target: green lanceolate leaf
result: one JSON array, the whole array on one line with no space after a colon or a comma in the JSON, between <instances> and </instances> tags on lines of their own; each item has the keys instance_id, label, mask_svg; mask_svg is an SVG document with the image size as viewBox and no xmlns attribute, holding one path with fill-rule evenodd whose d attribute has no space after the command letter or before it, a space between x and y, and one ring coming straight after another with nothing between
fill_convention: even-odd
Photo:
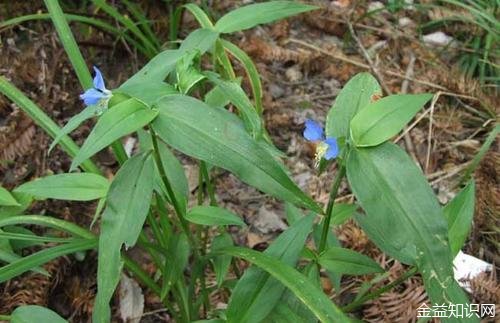
<instances>
[{"instance_id":1,"label":"green lanceolate leaf","mask_svg":"<svg viewBox=\"0 0 500 323\"><path fill-rule=\"evenodd\" d=\"M9 239L9 243L13 250L17 252L21 252L25 248L32 247L30 246L38 245L42 244L41 241L36 241L40 237L36 237L34 242L24 238L28 238L35 237L35 233L27 228L16 226L9 226L0 230L0 235ZM7 237L12 233L14 233L14 239L11 237ZM61 239L69 239L67 238L60 238L56 237L56 240ZM51 239L54 237L49 237L47 238Z\"/></svg>"},{"instance_id":2,"label":"green lanceolate leaf","mask_svg":"<svg viewBox=\"0 0 500 323\"><path fill-rule=\"evenodd\" d=\"M378 82L370 73L359 73L349 80L337 96L327 115L325 130L327 137L333 137L337 138L349 136L349 125L352 118L369 103L374 101L374 98L382 95L382 91Z\"/></svg>"},{"instance_id":3,"label":"green lanceolate leaf","mask_svg":"<svg viewBox=\"0 0 500 323\"><path fill-rule=\"evenodd\" d=\"M308 323L317 323L318 321L316 317L301 300L299 300L288 288L283 294L278 304L274 308L270 315L266 318L264 322L286 322L293 323L297 322ZM318 267L316 264L311 262L299 271L306 276L312 282L310 283L321 290L321 284Z\"/></svg>"},{"instance_id":4,"label":"green lanceolate leaf","mask_svg":"<svg viewBox=\"0 0 500 323\"><path fill-rule=\"evenodd\" d=\"M179 235L171 236L168 243L168 255L172 255L166 258L164 273L162 289L160 295L161 299L165 298L170 290L178 281L183 273L183 272L188 264L190 252L190 248L187 236L183 232Z\"/></svg>"},{"instance_id":5,"label":"green lanceolate leaf","mask_svg":"<svg viewBox=\"0 0 500 323\"><path fill-rule=\"evenodd\" d=\"M152 23L145 15L147 13L137 4L127 0L123 0L124 3L127 9L132 15L135 19L135 24L139 26L139 29L143 31L145 37L154 45L155 49L157 49L161 47L160 41L157 36L153 31L151 27Z\"/></svg>"},{"instance_id":6,"label":"green lanceolate leaf","mask_svg":"<svg viewBox=\"0 0 500 323\"><path fill-rule=\"evenodd\" d=\"M22 257L12 251L8 250L4 250L6 249L2 247L0 242L0 262L10 263L18 260L22 258ZM46 276L49 277L50 275L46 270L40 267L37 267L32 269L33 272L41 274Z\"/></svg>"},{"instance_id":7,"label":"green lanceolate leaf","mask_svg":"<svg viewBox=\"0 0 500 323\"><path fill-rule=\"evenodd\" d=\"M67 321L53 311L47 308L41 306L33 305L24 305L18 307L12 312L10 320L11 323L28 323L37 322L44 323L42 322L59 323L67 323Z\"/></svg>"},{"instance_id":8,"label":"green lanceolate leaf","mask_svg":"<svg viewBox=\"0 0 500 323\"><path fill-rule=\"evenodd\" d=\"M240 279L234 289L230 299L226 313L228 322L236 322L240 323L259 322L268 315L279 301L285 289L281 282L273 278L268 272L255 267L250 267ZM301 219L278 237L269 247L265 252L266 255L278 260L282 266L294 266L303 248L308 235L312 228L314 216L309 216Z\"/></svg>"},{"instance_id":9,"label":"green lanceolate leaf","mask_svg":"<svg viewBox=\"0 0 500 323\"><path fill-rule=\"evenodd\" d=\"M63 46L80 83L86 90L92 86L92 78L88 70L84 59L70 28L67 20L58 1L44 0L45 4L50 14L54 26L58 34L60 40Z\"/></svg>"},{"instance_id":10,"label":"green lanceolate leaf","mask_svg":"<svg viewBox=\"0 0 500 323\"><path fill-rule=\"evenodd\" d=\"M150 55L149 56L157 51L157 46L148 38L134 21L128 15L124 15L119 12L114 6L107 4L105 0L91 0L97 7L101 9L113 18L134 35L147 50Z\"/></svg>"},{"instance_id":11,"label":"green lanceolate leaf","mask_svg":"<svg viewBox=\"0 0 500 323\"><path fill-rule=\"evenodd\" d=\"M383 251L404 263L414 265L417 257L417 244L425 245L432 243L419 240L419 232L425 230L428 225L433 228L426 236L434 233L433 242L437 239L436 234L443 235L446 241L446 224L440 211L440 207L431 189L420 171L413 163L409 164L409 159L403 151L391 143L386 143L380 146L372 148L353 149L348 157L347 164L347 177L356 197L367 214L354 216L368 235ZM431 220L421 228L416 228L417 224L427 219ZM412 182L407 186L402 185L407 182Z\"/></svg>"},{"instance_id":12,"label":"green lanceolate leaf","mask_svg":"<svg viewBox=\"0 0 500 323\"><path fill-rule=\"evenodd\" d=\"M220 287L224 281L225 278L229 270L231 263L232 257L227 255L223 255L213 258L213 265L216 276L217 285ZM214 252L223 248L230 247L234 245L232 238L230 234L225 232L215 237L212 241L211 247L213 252Z\"/></svg>"},{"instance_id":13,"label":"green lanceolate leaf","mask_svg":"<svg viewBox=\"0 0 500 323\"><path fill-rule=\"evenodd\" d=\"M156 81L158 82L143 82L131 84L126 86L122 85L117 92L121 92L129 96L137 99L143 102L148 105L152 105L154 103L159 99L164 96L178 93L172 85L162 82Z\"/></svg>"},{"instance_id":14,"label":"green lanceolate leaf","mask_svg":"<svg viewBox=\"0 0 500 323\"><path fill-rule=\"evenodd\" d=\"M252 90L256 109L259 114L262 114L263 110L262 97L262 87L259 73L252 60L245 52L231 42L221 39L220 40L222 46L238 60L242 65L245 70L247 75L249 79Z\"/></svg>"},{"instance_id":15,"label":"green lanceolate leaf","mask_svg":"<svg viewBox=\"0 0 500 323\"><path fill-rule=\"evenodd\" d=\"M12 278L22 274L27 271L32 270L41 265L53 259L69 254L94 248L98 245L96 239L79 239L74 241L39 251L26 257L21 258L12 262L7 265L0 268L0 283L4 282Z\"/></svg>"},{"instance_id":16,"label":"green lanceolate leaf","mask_svg":"<svg viewBox=\"0 0 500 323\"><path fill-rule=\"evenodd\" d=\"M230 103L230 101L220 87L216 86L213 88L208 92L206 94L204 98L204 102L209 106L213 108L217 108L221 109L223 108Z\"/></svg>"},{"instance_id":17,"label":"green lanceolate leaf","mask_svg":"<svg viewBox=\"0 0 500 323\"><path fill-rule=\"evenodd\" d=\"M208 51L208 50L212 48L216 41L219 37L219 33L211 29L202 28L204 29L198 29L190 33L184 40L181 44L179 50L183 53L195 50L201 55Z\"/></svg>"},{"instance_id":18,"label":"green lanceolate leaf","mask_svg":"<svg viewBox=\"0 0 500 323\"><path fill-rule=\"evenodd\" d=\"M0 186L0 205L7 206L20 206L20 205L12 195L9 191L4 188Z\"/></svg>"},{"instance_id":19,"label":"green lanceolate leaf","mask_svg":"<svg viewBox=\"0 0 500 323\"><path fill-rule=\"evenodd\" d=\"M313 315L312 320L308 320L298 314L296 310L291 308L290 304L279 302L275 307L272 313L266 318L265 322L282 323L295 323L300 322L304 323L308 322L315 323L318 321Z\"/></svg>"},{"instance_id":20,"label":"green lanceolate leaf","mask_svg":"<svg viewBox=\"0 0 500 323\"><path fill-rule=\"evenodd\" d=\"M267 23L284 18L315 9L318 7L298 3L291 1L270 1L268 2L260 3L244 6L229 12L218 20L215 25L215 29L219 32L224 33L231 33L251 28L261 24Z\"/></svg>"},{"instance_id":21,"label":"green lanceolate leaf","mask_svg":"<svg viewBox=\"0 0 500 323\"><path fill-rule=\"evenodd\" d=\"M302 301L315 315L321 322L350 322L349 318L318 288L305 276L292 267L285 264L281 261L276 259L270 255L245 248L237 247L223 249L223 253L242 258L261 268L271 275L292 291L296 297ZM238 320L235 322L243 322Z\"/></svg>"},{"instance_id":22,"label":"green lanceolate leaf","mask_svg":"<svg viewBox=\"0 0 500 323\"><path fill-rule=\"evenodd\" d=\"M497 123L493 129L491 130L483 144L479 150L474 157L471 163L467 168L465 172L462 177L461 183L465 183L470 177L481 161L490 148L491 145L495 142L497 137L500 132L500 124Z\"/></svg>"},{"instance_id":23,"label":"green lanceolate leaf","mask_svg":"<svg viewBox=\"0 0 500 323\"><path fill-rule=\"evenodd\" d=\"M27 245L20 247L43 244L45 242L61 243L70 242L74 241L76 239L69 238L65 238L46 236L40 236L36 235L31 232L29 234L12 232L12 231L21 230L24 232L23 228L9 228L9 232L0 231L0 238L3 238L11 240L15 242L23 242ZM16 246L16 248L20 246Z\"/></svg>"},{"instance_id":24,"label":"green lanceolate leaf","mask_svg":"<svg viewBox=\"0 0 500 323\"><path fill-rule=\"evenodd\" d=\"M200 25L204 28L211 29L213 28L213 24L210 20L210 19L207 15L199 6L194 3L189 3L184 5L184 6L196 19Z\"/></svg>"},{"instance_id":25,"label":"green lanceolate leaf","mask_svg":"<svg viewBox=\"0 0 500 323\"><path fill-rule=\"evenodd\" d=\"M240 113L246 128L252 134L254 138L260 138L262 130L261 120L259 115L254 107L239 84L235 82L220 79L215 73L206 73L209 80L213 83L217 85L234 106L236 106Z\"/></svg>"},{"instance_id":26,"label":"green lanceolate leaf","mask_svg":"<svg viewBox=\"0 0 500 323\"><path fill-rule=\"evenodd\" d=\"M110 312L109 303L120 278L120 274L122 266L121 255L122 245L129 247L134 245L139 235L149 210L153 190L154 164L150 154L143 153L127 160L117 173L110 187L107 199L107 205L102 217L99 241L98 269L97 278L98 290L94 305L93 322L105 323L110 321Z\"/></svg>"},{"instance_id":27,"label":"green lanceolate leaf","mask_svg":"<svg viewBox=\"0 0 500 323\"><path fill-rule=\"evenodd\" d=\"M186 219L191 222L196 224L205 225L233 225L246 226L245 222L241 218L235 214L225 209L219 207L213 206L196 206L190 210L186 215Z\"/></svg>"},{"instance_id":28,"label":"green lanceolate leaf","mask_svg":"<svg viewBox=\"0 0 500 323\"><path fill-rule=\"evenodd\" d=\"M355 217L369 237L383 251L402 262L416 265L423 276L426 289L432 303L445 303L464 304L469 301L453 277L452 257L448 240L447 224L436 198L421 171L402 149L391 143L385 143L377 147L353 149L347 159L347 177L354 193L367 214Z\"/></svg>"},{"instance_id":29,"label":"green lanceolate leaf","mask_svg":"<svg viewBox=\"0 0 500 323\"><path fill-rule=\"evenodd\" d=\"M223 91L221 87L216 86L206 94L204 99L206 104L213 108L221 109L227 105L232 101L228 98L227 92ZM259 145L265 149L274 157L278 159L281 158L286 158L286 155L273 145L269 137L264 128L260 128L263 130L257 137L261 137L257 139ZM231 114L231 117L236 120L236 123L239 123L237 115ZM252 127L247 125L246 129L250 131ZM240 81L238 78L236 81Z\"/></svg>"},{"instance_id":30,"label":"green lanceolate leaf","mask_svg":"<svg viewBox=\"0 0 500 323\"><path fill-rule=\"evenodd\" d=\"M206 77L202 74L199 68L200 62L200 56L198 51L194 50L188 52L177 62L176 67L176 72L177 80L176 85L178 89L181 94L186 94L190 92L193 87Z\"/></svg>"},{"instance_id":31,"label":"green lanceolate leaf","mask_svg":"<svg viewBox=\"0 0 500 323\"><path fill-rule=\"evenodd\" d=\"M158 112L150 109L138 100L133 99L129 99L114 106L106 111L99 119L97 123L71 164L70 170L74 170L77 167L84 161L123 136L139 129L146 125L156 117Z\"/></svg>"},{"instance_id":32,"label":"green lanceolate leaf","mask_svg":"<svg viewBox=\"0 0 500 323\"><path fill-rule=\"evenodd\" d=\"M352 250L339 247L331 247L321 255L318 262L325 268L334 272L339 273L353 275L361 275L373 273L380 273L384 271L375 261L368 257Z\"/></svg>"},{"instance_id":33,"label":"green lanceolate leaf","mask_svg":"<svg viewBox=\"0 0 500 323\"><path fill-rule=\"evenodd\" d=\"M168 49L158 54L154 57L142 68L135 74L122 84L119 88L120 90L130 88L134 85L138 85L142 83L149 82L163 82L169 73L175 69L176 62L183 56L183 53L178 50L172 50Z\"/></svg>"},{"instance_id":34,"label":"green lanceolate leaf","mask_svg":"<svg viewBox=\"0 0 500 323\"><path fill-rule=\"evenodd\" d=\"M139 71L119 87L121 88L127 88L133 84L135 85L145 82L152 82L152 83L164 81L168 74L174 70L177 62L180 59L189 51L194 50L198 50L202 54L212 47L219 35L217 32L209 29L199 29L189 34L189 35L182 43L180 48L176 50L166 50L158 54L152 59Z\"/></svg>"},{"instance_id":35,"label":"green lanceolate leaf","mask_svg":"<svg viewBox=\"0 0 500 323\"><path fill-rule=\"evenodd\" d=\"M73 223L52 217L48 216L36 215L22 215L18 216L11 216L4 218L0 218L0 228L2 227L22 224L29 225L38 225L55 229L63 231L75 236L81 237L81 238L89 240L94 238L94 235L90 232L88 230L84 229Z\"/></svg>"},{"instance_id":36,"label":"green lanceolate leaf","mask_svg":"<svg viewBox=\"0 0 500 323\"><path fill-rule=\"evenodd\" d=\"M21 213L27 209L31 204L33 202L33 198L31 195L13 191L11 194L19 204L17 207L16 205L10 206L2 206L0 203L0 219L10 216L16 215Z\"/></svg>"},{"instance_id":37,"label":"green lanceolate leaf","mask_svg":"<svg viewBox=\"0 0 500 323\"><path fill-rule=\"evenodd\" d=\"M294 224L300 220L304 216L300 210L292 204L288 203L285 203L285 213L287 221L289 225L290 226Z\"/></svg>"},{"instance_id":38,"label":"green lanceolate leaf","mask_svg":"<svg viewBox=\"0 0 500 323\"><path fill-rule=\"evenodd\" d=\"M77 128L80 124L89 119L100 114L103 108L98 105L93 105L83 109L81 112L71 118L61 130L60 130L58 135L54 139L49 148L48 155L61 139L70 133Z\"/></svg>"},{"instance_id":39,"label":"green lanceolate leaf","mask_svg":"<svg viewBox=\"0 0 500 323\"><path fill-rule=\"evenodd\" d=\"M365 147L378 145L389 139L398 133L432 97L432 94L421 94L413 95L402 94L398 95L393 95L385 97L367 105L363 110L357 113L351 121L350 127L353 141L357 147Z\"/></svg>"},{"instance_id":40,"label":"green lanceolate leaf","mask_svg":"<svg viewBox=\"0 0 500 323\"><path fill-rule=\"evenodd\" d=\"M319 213L322 212L318 205L300 190L284 171L284 167L274 159L272 155L247 133L241 123L233 114L224 110L211 108L199 100L187 96L175 95L162 98L157 104L160 113L152 125L159 137L173 147L186 154L205 161L213 165L229 170L245 182L265 192L282 199L311 209Z\"/></svg>"},{"instance_id":41,"label":"green lanceolate leaf","mask_svg":"<svg viewBox=\"0 0 500 323\"><path fill-rule=\"evenodd\" d=\"M475 191L475 185L473 181L470 181L467 185L458 195L443 208L444 215L448 222L448 234L452 255L455 256L459 251L465 242L471 227L474 213Z\"/></svg>"},{"instance_id":42,"label":"green lanceolate leaf","mask_svg":"<svg viewBox=\"0 0 500 323\"><path fill-rule=\"evenodd\" d=\"M109 186L109 181L104 177L100 175L89 173L74 173L72 174L61 174L44 177L21 185L14 191L22 193L29 194L39 199L45 199L49 198L62 200L85 201L98 199L106 196Z\"/></svg>"},{"instance_id":43,"label":"green lanceolate leaf","mask_svg":"<svg viewBox=\"0 0 500 323\"><path fill-rule=\"evenodd\" d=\"M357 208L356 204L336 203L333 207L332 214L331 225L340 225L342 224L350 218L352 217Z\"/></svg>"}]
</instances>

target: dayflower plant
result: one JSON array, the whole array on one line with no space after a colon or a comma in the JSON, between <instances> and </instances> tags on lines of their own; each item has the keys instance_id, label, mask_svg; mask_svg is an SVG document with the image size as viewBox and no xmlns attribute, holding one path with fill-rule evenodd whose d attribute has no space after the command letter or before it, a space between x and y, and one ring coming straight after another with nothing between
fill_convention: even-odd
<instances>
[{"instance_id":1,"label":"dayflower plant","mask_svg":"<svg viewBox=\"0 0 500 323\"><path fill-rule=\"evenodd\" d=\"M102 74L98 68L94 66L95 75L93 81L94 87L87 90L82 94L81 93L80 97L84 102L86 106L94 105L98 104L101 108L106 108L110 98L112 97L112 93L110 90L106 89L104 80Z\"/></svg>"},{"instance_id":2,"label":"dayflower plant","mask_svg":"<svg viewBox=\"0 0 500 323\"><path fill-rule=\"evenodd\" d=\"M326 270L336 293L341 291L341 275L372 275L381 284L386 277L383 267L368 256L335 244L335 227L351 218L384 253L408 267L397 280L401 282L419 272L432 304L465 304L470 300L453 278L453 259L467 238L474 212L474 183L470 184L445 207L441 207L425 177L412 159L391 141L431 98L431 94L399 94L373 100L382 90L376 79L368 73L357 74L342 88L328 114L326 127L313 120L305 121L304 138L316 144L315 164L338 157L342 145L342 162L337 165L325 209L296 184L264 132L261 110L262 88L257 70L249 57L237 46L220 37L316 8L308 5L280 0L243 6L223 16L215 23L194 3L184 5L204 27L190 33L177 48L164 50L116 89L116 100L110 100L113 94L106 87L101 71L96 67L92 87L79 96L87 107L74 116L61 129L30 100L0 75L0 91L21 107L55 139L49 150L57 144L72 157L70 172L46 176L20 185L10 192L0 186L0 284L31 270L40 272L44 263L57 257L97 249L97 286L92 315L94 323L109 323L116 316L110 305L125 271L161 300L173 322L269 322L285 320L283 312L300 322L350 322L365 304L395 286L394 281L381 287L372 286L341 308L323 290L320 274ZM247 226L241 217L218 204L216 185L220 182L210 173L219 168L231 173L250 186L286 203L287 227L263 253L234 243L230 226ZM71 222L46 215L24 215L33 200L99 201L94 219L101 226L98 234ZM83 61L57 0L45 1L63 43L82 81L91 77ZM9 315L0 312L0 321L32 322L35 314L43 322L68 322L49 309L32 306L21 306ZM110 145L120 166L112 176L106 176L91 158ZM195 198L178 153L198 161L197 206L192 206ZM81 148L67 135L85 121L93 117L103 111ZM251 84L255 106L241 86L227 51L244 66ZM13 240L31 241L44 247L28 256L15 254L20 245ZM23 227L13 228L22 225L37 225L64 232L61 236L40 236ZM127 155L120 141L126 136L138 137L140 149ZM346 183L357 203L337 203L337 195ZM209 296L219 290L229 297L226 308L215 307ZM143 270L143 263L128 256L126 250L134 246L141 259L148 259L148 271ZM240 262L232 258L240 258L252 265L240 274ZM207 284L207 272L214 273L218 285ZM213 65L200 64L204 54ZM86 257L83 261L92 262L95 257ZM102 0L93 3L109 6ZM229 104L239 110L235 115Z\"/></svg>"},{"instance_id":3,"label":"dayflower plant","mask_svg":"<svg viewBox=\"0 0 500 323\"><path fill-rule=\"evenodd\" d=\"M339 152L339 148L337 143L337 139L333 137L325 137L324 131L321 125L317 122L308 118L305 123L305 127L303 135L307 140L318 144L316 145L315 162L315 166L317 167L322 158L329 160L337 157Z\"/></svg>"}]
</instances>

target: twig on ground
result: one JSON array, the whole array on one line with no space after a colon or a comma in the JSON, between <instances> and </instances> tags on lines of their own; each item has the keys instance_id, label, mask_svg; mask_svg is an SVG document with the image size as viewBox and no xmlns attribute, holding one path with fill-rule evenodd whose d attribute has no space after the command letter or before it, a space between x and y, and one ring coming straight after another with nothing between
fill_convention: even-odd
<instances>
[{"instance_id":1,"label":"twig on ground","mask_svg":"<svg viewBox=\"0 0 500 323\"><path fill-rule=\"evenodd\" d=\"M391 76L397 77L403 79L407 79L412 82L420 84L442 91L442 95L446 95L453 96L459 98L466 99L474 101L479 101L481 100L475 97L452 92L447 88L437 84L428 81L417 79L412 77L408 77L403 74L389 70L385 70L380 72L382 73ZM289 38L286 42L298 44L302 46L316 51L334 59L342 61L364 69L370 69L370 66L361 62L357 60L346 57L342 54L335 54L314 45L298 39L293 38Z\"/></svg>"},{"instance_id":2,"label":"twig on ground","mask_svg":"<svg viewBox=\"0 0 500 323\"><path fill-rule=\"evenodd\" d=\"M414 67L416 59L415 54L414 56L413 51L410 56L410 59L405 75L406 78L403 80L401 88L401 93L405 95L408 91L410 81L408 80L413 76L414 72ZM415 162L419 163L419 159L416 155L413 141L409 133L409 131L405 131L408 127L406 127L403 137L404 137L406 147L408 152Z\"/></svg>"},{"instance_id":3,"label":"twig on ground","mask_svg":"<svg viewBox=\"0 0 500 323\"><path fill-rule=\"evenodd\" d=\"M399 142L407 132L408 132L413 128L430 112L430 108L424 111L411 125L406 128L404 132L393 141L395 143ZM460 97L458 98L463 97L462 95L450 92L443 92L439 91L439 96L443 96ZM468 99L476 99L472 97Z\"/></svg>"},{"instance_id":4,"label":"twig on ground","mask_svg":"<svg viewBox=\"0 0 500 323\"><path fill-rule=\"evenodd\" d=\"M365 59L368 63L371 71L373 72L380 83L383 89L388 95L392 94L391 90L389 89L384 80L383 76L380 72L378 68L374 63L361 41L357 36L351 23L348 19L347 24L351 35L356 42L361 53L364 57Z\"/></svg>"},{"instance_id":5,"label":"twig on ground","mask_svg":"<svg viewBox=\"0 0 500 323\"><path fill-rule=\"evenodd\" d=\"M404 136L420 122L430 111L430 107L429 109L426 109L414 122L404 130L405 131L392 142L396 143L399 142Z\"/></svg>"},{"instance_id":6,"label":"twig on ground","mask_svg":"<svg viewBox=\"0 0 500 323\"><path fill-rule=\"evenodd\" d=\"M434 108L437 101L442 93L439 90L434 96L431 103L430 109L429 124L427 140L427 145L428 143L424 172L427 175L430 162L430 158L432 143L432 132L433 120Z\"/></svg>"},{"instance_id":7,"label":"twig on ground","mask_svg":"<svg viewBox=\"0 0 500 323\"><path fill-rule=\"evenodd\" d=\"M438 177L430 183L432 187L433 186L445 179L446 179L455 175L459 173L470 165L471 162L467 162L465 163L457 166L451 169L445 170L443 170L427 176L428 179L433 178Z\"/></svg>"}]
</instances>

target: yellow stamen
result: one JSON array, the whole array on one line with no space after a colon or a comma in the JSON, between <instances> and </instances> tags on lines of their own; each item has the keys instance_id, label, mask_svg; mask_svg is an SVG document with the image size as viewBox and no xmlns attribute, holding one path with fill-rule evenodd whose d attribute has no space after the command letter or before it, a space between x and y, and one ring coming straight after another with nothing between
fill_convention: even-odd
<instances>
[{"instance_id":1,"label":"yellow stamen","mask_svg":"<svg viewBox=\"0 0 500 323\"><path fill-rule=\"evenodd\" d=\"M321 160L325 155L329 147L327 146L329 145L323 142L321 142L316 146L315 163L315 167L318 168Z\"/></svg>"}]
</instances>

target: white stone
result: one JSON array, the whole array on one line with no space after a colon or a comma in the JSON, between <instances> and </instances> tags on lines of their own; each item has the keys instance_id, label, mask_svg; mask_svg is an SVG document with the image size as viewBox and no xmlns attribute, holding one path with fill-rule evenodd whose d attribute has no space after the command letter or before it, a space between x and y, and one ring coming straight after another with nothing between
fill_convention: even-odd
<instances>
[{"instance_id":1,"label":"white stone","mask_svg":"<svg viewBox=\"0 0 500 323\"><path fill-rule=\"evenodd\" d=\"M372 11L381 9L385 8L385 6L382 2L378 1L373 1L375 2L370 2L368 6L368 10L369 12Z\"/></svg>"},{"instance_id":2,"label":"white stone","mask_svg":"<svg viewBox=\"0 0 500 323\"><path fill-rule=\"evenodd\" d=\"M484 272L491 272L493 269L493 265L486 262L473 256L466 254L461 251L460 250L453 262L454 268L454 279L458 282L460 286L469 292L472 292L470 288L469 280Z\"/></svg>"},{"instance_id":3,"label":"white stone","mask_svg":"<svg viewBox=\"0 0 500 323\"><path fill-rule=\"evenodd\" d=\"M433 46L445 46L450 45L450 43L454 41L453 37L447 35L443 32L442 31L439 31L429 34L423 36L423 42L427 44Z\"/></svg>"},{"instance_id":4,"label":"white stone","mask_svg":"<svg viewBox=\"0 0 500 323\"><path fill-rule=\"evenodd\" d=\"M398 25L401 27L405 27L410 26L414 24L412 20L410 18L406 17L403 17L398 19Z\"/></svg>"},{"instance_id":5,"label":"white stone","mask_svg":"<svg viewBox=\"0 0 500 323\"><path fill-rule=\"evenodd\" d=\"M124 322L133 323L139 323L144 312L144 296L141 289L139 285L135 280L130 278L123 274L120 283L119 296L120 294L120 316Z\"/></svg>"}]
</instances>

